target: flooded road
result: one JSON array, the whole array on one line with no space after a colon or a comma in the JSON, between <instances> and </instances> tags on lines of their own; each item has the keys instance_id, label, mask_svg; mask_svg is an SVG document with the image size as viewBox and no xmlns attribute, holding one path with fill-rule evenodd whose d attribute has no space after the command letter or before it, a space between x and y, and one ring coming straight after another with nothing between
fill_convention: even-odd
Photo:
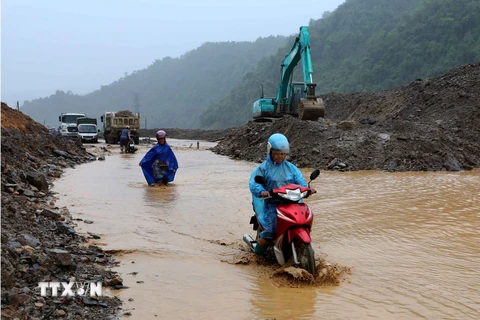
<instances>
[{"instance_id":1,"label":"flooded road","mask_svg":"<svg viewBox=\"0 0 480 320\"><path fill-rule=\"evenodd\" d=\"M68 206L74 218L93 220L93 224L78 223L78 232L91 232L102 236L96 243L106 250L120 250L118 271L129 288L115 292L125 303L125 310L131 310L130 319L463 319L479 319L480 313L480 171L453 173L397 173L363 172L347 173L323 172L312 184L319 193L306 200L316 215L312 234L314 251L328 262L352 268L352 273L336 287L301 286L297 288L278 286L257 264L237 265L224 262L247 250L241 238L244 233L254 234L249 223L251 208L248 181L250 173L257 164L229 159L205 150L214 143L200 142L201 148L196 150L196 141L170 140L180 166L174 183L167 187L147 187L138 163L148 149L142 146L136 154L115 154L102 161L84 164L66 172L53 188L59 195L58 206ZM307 178L311 170L305 169L304 174Z\"/></svg>"}]
</instances>

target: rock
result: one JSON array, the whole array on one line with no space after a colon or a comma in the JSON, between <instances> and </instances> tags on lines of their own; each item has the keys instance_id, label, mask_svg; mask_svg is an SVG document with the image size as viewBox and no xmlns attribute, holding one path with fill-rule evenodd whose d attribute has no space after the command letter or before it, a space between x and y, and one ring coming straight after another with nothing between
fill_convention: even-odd
<instances>
[{"instance_id":1,"label":"rock","mask_svg":"<svg viewBox=\"0 0 480 320\"><path fill-rule=\"evenodd\" d=\"M35 193L33 191L26 189L24 190L23 191L23 195L27 196L28 197L34 197L35 195Z\"/></svg>"},{"instance_id":2,"label":"rock","mask_svg":"<svg viewBox=\"0 0 480 320\"><path fill-rule=\"evenodd\" d=\"M353 121L341 121L335 126L339 129L344 130L350 130L354 128L355 128L355 122Z\"/></svg>"},{"instance_id":3,"label":"rock","mask_svg":"<svg viewBox=\"0 0 480 320\"><path fill-rule=\"evenodd\" d=\"M53 150L53 153L58 156L60 156L66 158L70 158L70 156L67 152L60 150L57 149Z\"/></svg>"},{"instance_id":4,"label":"rock","mask_svg":"<svg viewBox=\"0 0 480 320\"><path fill-rule=\"evenodd\" d=\"M55 171L59 171L61 169L55 165L51 164L47 164L48 168L51 170Z\"/></svg>"},{"instance_id":5,"label":"rock","mask_svg":"<svg viewBox=\"0 0 480 320\"><path fill-rule=\"evenodd\" d=\"M70 253L68 251L61 249L53 249L49 251L52 255L52 259L57 262L60 266L70 266L72 265L72 261Z\"/></svg>"},{"instance_id":6,"label":"rock","mask_svg":"<svg viewBox=\"0 0 480 320\"><path fill-rule=\"evenodd\" d=\"M448 171L460 171L462 170L458 160L451 155L450 154L444 162L444 168Z\"/></svg>"},{"instance_id":7,"label":"rock","mask_svg":"<svg viewBox=\"0 0 480 320\"><path fill-rule=\"evenodd\" d=\"M118 277L115 277L107 281L106 283L108 286L112 286L123 285L123 279L117 276Z\"/></svg>"},{"instance_id":8,"label":"rock","mask_svg":"<svg viewBox=\"0 0 480 320\"><path fill-rule=\"evenodd\" d=\"M89 306L94 306L98 305L98 301L96 300L84 297L83 297L82 301L84 305Z\"/></svg>"},{"instance_id":9,"label":"rock","mask_svg":"<svg viewBox=\"0 0 480 320\"><path fill-rule=\"evenodd\" d=\"M19 186L19 184L13 183L7 183L2 185L4 186L2 187L6 188L10 188L17 189Z\"/></svg>"},{"instance_id":10,"label":"rock","mask_svg":"<svg viewBox=\"0 0 480 320\"><path fill-rule=\"evenodd\" d=\"M23 236L25 240L26 243L31 246L34 247L40 246L41 244L40 240L30 234L24 234Z\"/></svg>"},{"instance_id":11,"label":"rock","mask_svg":"<svg viewBox=\"0 0 480 320\"><path fill-rule=\"evenodd\" d=\"M62 309L58 309L56 312L56 315L59 317L65 317L67 313L63 310Z\"/></svg>"},{"instance_id":12,"label":"rock","mask_svg":"<svg viewBox=\"0 0 480 320\"><path fill-rule=\"evenodd\" d=\"M372 125L376 123L377 121L376 119L370 118L362 118L358 121L362 124L367 124Z\"/></svg>"},{"instance_id":13,"label":"rock","mask_svg":"<svg viewBox=\"0 0 480 320\"><path fill-rule=\"evenodd\" d=\"M58 165L64 168L68 167L68 164L62 159L58 161Z\"/></svg>"},{"instance_id":14,"label":"rock","mask_svg":"<svg viewBox=\"0 0 480 320\"><path fill-rule=\"evenodd\" d=\"M390 135L385 133L379 133L378 136L381 140L387 141L390 140Z\"/></svg>"},{"instance_id":15,"label":"rock","mask_svg":"<svg viewBox=\"0 0 480 320\"><path fill-rule=\"evenodd\" d=\"M387 169L388 171L392 171L396 169L397 167L398 166L396 161L393 161L389 163L387 167Z\"/></svg>"},{"instance_id":16,"label":"rock","mask_svg":"<svg viewBox=\"0 0 480 320\"><path fill-rule=\"evenodd\" d=\"M60 218L61 214L55 211L48 209L43 209L40 214L40 215L54 219L54 220L58 220Z\"/></svg>"},{"instance_id":17,"label":"rock","mask_svg":"<svg viewBox=\"0 0 480 320\"><path fill-rule=\"evenodd\" d=\"M20 242L14 241L10 241L9 243L8 241L9 246L11 246L13 248L18 248L22 247L22 244Z\"/></svg>"},{"instance_id":18,"label":"rock","mask_svg":"<svg viewBox=\"0 0 480 320\"><path fill-rule=\"evenodd\" d=\"M1 284L2 288L8 288L12 286L14 280L15 274L15 269L8 258L2 254L1 261Z\"/></svg>"},{"instance_id":19,"label":"rock","mask_svg":"<svg viewBox=\"0 0 480 320\"><path fill-rule=\"evenodd\" d=\"M34 186L40 190L48 190L48 183L47 183L45 175L39 173L33 172L28 172L26 175L26 179L28 183Z\"/></svg>"},{"instance_id":20,"label":"rock","mask_svg":"<svg viewBox=\"0 0 480 320\"><path fill-rule=\"evenodd\" d=\"M75 234L75 231L73 227L62 221L56 221L56 225L60 233L69 234Z\"/></svg>"},{"instance_id":21,"label":"rock","mask_svg":"<svg viewBox=\"0 0 480 320\"><path fill-rule=\"evenodd\" d=\"M13 306L16 307L20 305L23 305L31 299L31 296L26 294L20 294L8 292L6 294L6 301L8 304Z\"/></svg>"},{"instance_id":22,"label":"rock","mask_svg":"<svg viewBox=\"0 0 480 320\"><path fill-rule=\"evenodd\" d=\"M328 163L328 168L331 169L337 165L337 163L341 162L338 160L340 159L335 158Z\"/></svg>"}]
</instances>

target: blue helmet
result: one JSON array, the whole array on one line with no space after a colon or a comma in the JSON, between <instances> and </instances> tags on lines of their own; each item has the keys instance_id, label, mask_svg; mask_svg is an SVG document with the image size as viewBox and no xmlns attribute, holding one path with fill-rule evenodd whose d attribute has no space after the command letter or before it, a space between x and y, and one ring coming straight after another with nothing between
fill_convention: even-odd
<instances>
[{"instance_id":1,"label":"blue helmet","mask_svg":"<svg viewBox=\"0 0 480 320\"><path fill-rule=\"evenodd\" d=\"M267 149L267 150L268 155L272 149L278 150L285 153L289 153L289 144L288 140L284 135L279 133L274 133L276 134L271 135L269 139L268 138Z\"/></svg>"}]
</instances>

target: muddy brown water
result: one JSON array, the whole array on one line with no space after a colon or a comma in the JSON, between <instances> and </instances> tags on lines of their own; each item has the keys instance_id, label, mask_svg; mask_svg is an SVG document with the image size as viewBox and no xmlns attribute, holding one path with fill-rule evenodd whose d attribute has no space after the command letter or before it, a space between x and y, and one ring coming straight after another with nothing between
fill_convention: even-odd
<instances>
[{"instance_id":1,"label":"muddy brown water","mask_svg":"<svg viewBox=\"0 0 480 320\"><path fill-rule=\"evenodd\" d=\"M231 263L240 255L248 255L241 236L245 233L253 234L249 221L251 210L248 182L250 172L257 164L241 161L234 161L206 150L215 143L200 142L200 149L196 150L196 141L170 139L180 165L175 182L166 188L147 186L138 163L148 148L142 145L135 155L113 154L102 161L85 164L67 171L54 187L59 197L56 205L68 207L75 218L90 219L94 224L78 223L78 232L91 232L102 236L96 243L106 250L120 250L116 257L121 263L116 269L129 288L113 292L125 302L124 310L132 312L128 319L431 319L480 319L480 171L449 173L401 173L361 172L348 173L324 172L312 184L319 193L306 200L316 215L312 234L314 251L329 263L350 267L352 271L336 286L279 286L262 266L254 263L244 265ZM304 169L304 175L308 176L312 169Z\"/></svg>"}]
</instances>

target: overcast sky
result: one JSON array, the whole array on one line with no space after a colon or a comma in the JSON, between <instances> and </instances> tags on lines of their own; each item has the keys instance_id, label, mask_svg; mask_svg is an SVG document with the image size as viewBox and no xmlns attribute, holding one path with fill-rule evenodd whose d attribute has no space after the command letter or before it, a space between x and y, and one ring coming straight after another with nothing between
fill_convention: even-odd
<instances>
[{"instance_id":1,"label":"overcast sky","mask_svg":"<svg viewBox=\"0 0 480 320\"><path fill-rule=\"evenodd\" d=\"M17 101L30 100L51 95L57 90L71 91L78 94L89 93L122 77L124 73L145 68L157 59L167 56L176 57L196 48L205 42L234 41L251 41L271 35L288 35L296 33L301 25L308 25L310 19L319 19L324 11L334 11L345 0L307 0L301 1L269 0L185 0L181 1L147 0L1 0L1 100L14 107Z\"/></svg>"}]
</instances>

